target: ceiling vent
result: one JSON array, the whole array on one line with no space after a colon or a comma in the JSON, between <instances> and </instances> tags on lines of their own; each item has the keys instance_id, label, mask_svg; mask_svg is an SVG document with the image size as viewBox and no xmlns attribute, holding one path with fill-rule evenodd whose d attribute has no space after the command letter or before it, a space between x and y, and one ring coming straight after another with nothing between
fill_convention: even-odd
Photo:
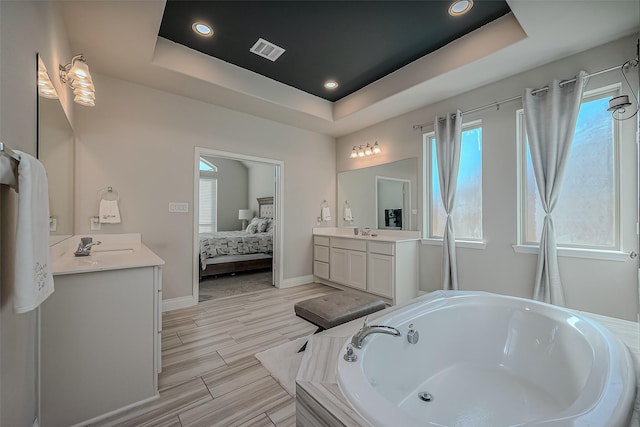
<instances>
[{"instance_id":1,"label":"ceiling vent","mask_svg":"<svg viewBox=\"0 0 640 427\"><path fill-rule=\"evenodd\" d=\"M250 50L250 51L258 55L268 59L274 61L280 57L286 50L276 45L261 38L256 42Z\"/></svg>"}]
</instances>

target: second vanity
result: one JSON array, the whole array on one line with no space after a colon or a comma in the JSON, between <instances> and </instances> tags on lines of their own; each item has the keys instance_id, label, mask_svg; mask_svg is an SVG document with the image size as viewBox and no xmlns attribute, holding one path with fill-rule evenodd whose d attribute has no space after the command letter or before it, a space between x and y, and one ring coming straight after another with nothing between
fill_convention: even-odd
<instances>
[{"instance_id":1,"label":"second vanity","mask_svg":"<svg viewBox=\"0 0 640 427\"><path fill-rule=\"evenodd\" d=\"M418 231L371 230L369 235L355 235L352 228L322 227L313 229L314 249L314 273L315 281L333 286L351 288L381 296L388 304L395 305L418 296L418 243L420 235Z\"/></svg>"},{"instance_id":2,"label":"second vanity","mask_svg":"<svg viewBox=\"0 0 640 427\"><path fill-rule=\"evenodd\" d=\"M83 425L158 396L157 376L161 369L160 359L162 282L161 267L165 262L142 243L140 234L92 235L93 240L103 242L92 247L90 256L74 257L81 236L74 236L51 247L55 292L41 305L41 423L42 427L57 426Z\"/></svg>"}]
</instances>

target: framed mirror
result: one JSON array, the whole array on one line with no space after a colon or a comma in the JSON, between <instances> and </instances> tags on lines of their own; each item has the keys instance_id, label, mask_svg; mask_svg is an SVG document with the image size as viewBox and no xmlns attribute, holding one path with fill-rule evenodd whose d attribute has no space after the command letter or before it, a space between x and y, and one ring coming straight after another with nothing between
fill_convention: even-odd
<instances>
[{"instance_id":1,"label":"framed mirror","mask_svg":"<svg viewBox=\"0 0 640 427\"><path fill-rule=\"evenodd\" d=\"M418 164L417 157L404 160L353 170L338 173L337 203L338 227L367 227L375 229L418 230L417 168ZM345 207L349 208L346 216Z\"/></svg>"},{"instance_id":2,"label":"framed mirror","mask_svg":"<svg viewBox=\"0 0 640 427\"><path fill-rule=\"evenodd\" d=\"M74 224L74 133L60 102L56 95L42 90L42 79L46 77L51 78L39 53L37 59L39 80L37 94L37 156L46 169L49 186L50 236L69 236L73 234Z\"/></svg>"}]
</instances>

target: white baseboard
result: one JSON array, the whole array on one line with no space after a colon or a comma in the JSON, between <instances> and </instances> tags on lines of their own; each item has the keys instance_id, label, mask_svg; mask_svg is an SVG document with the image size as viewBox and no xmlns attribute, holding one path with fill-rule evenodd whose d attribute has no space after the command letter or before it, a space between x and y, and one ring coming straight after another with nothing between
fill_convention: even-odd
<instances>
[{"instance_id":1,"label":"white baseboard","mask_svg":"<svg viewBox=\"0 0 640 427\"><path fill-rule=\"evenodd\" d=\"M283 279L280 283L279 288L286 288L303 285L313 283L314 281L314 275L306 275L308 276L303 276L292 278L287 279Z\"/></svg>"},{"instance_id":2,"label":"white baseboard","mask_svg":"<svg viewBox=\"0 0 640 427\"><path fill-rule=\"evenodd\" d=\"M164 312L181 308L184 308L196 305L198 302L194 300L193 296L186 296L184 297L180 297L171 299L167 299L162 301L162 311Z\"/></svg>"},{"instance_id":3,"label":"white baseboard","mask_svg":"<svg viewBox=\"0 0 640 427\"><path fill-rule=\"evenodd\" d=\"M139 406L143 405L159 398L159 394L157 391L156 394L150 397L134 403L125 406L82 422L74 425L71 427L83 427L103 420L112 416L126 411Z\"/></svg>"}]
</instances>

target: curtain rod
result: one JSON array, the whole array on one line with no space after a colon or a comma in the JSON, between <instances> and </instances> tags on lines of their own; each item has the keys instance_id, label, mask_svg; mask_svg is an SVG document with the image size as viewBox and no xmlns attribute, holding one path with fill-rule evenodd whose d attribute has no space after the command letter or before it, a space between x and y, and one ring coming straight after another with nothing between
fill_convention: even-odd
<instances>
[{"instance_id":1,"label":"curtain rod","mask_svg":"<svg viewBox=\"0 0 640 427\"><path fill-rule=\"evenodd\" d=\"M522 99L522 95L516 96L506 99L481 106L462 112L463 115L472 113L486 109L495 107L499 108L499 105ZM629 60L622 64L592 73L586 75L585 78L599 75L620 69L627 65L634 66L638 66L638 57L633 59ZM434 123L421 123L423 124L413 125L413 130L421 130L426 127L432 127ZM546 86L545 87L533 90L532 93L534 95L543 91L547 91L550 87ZM566 84L576 82L576 77L568 80L559 82L561 86Z\"/></svg>"}]
</instances>

